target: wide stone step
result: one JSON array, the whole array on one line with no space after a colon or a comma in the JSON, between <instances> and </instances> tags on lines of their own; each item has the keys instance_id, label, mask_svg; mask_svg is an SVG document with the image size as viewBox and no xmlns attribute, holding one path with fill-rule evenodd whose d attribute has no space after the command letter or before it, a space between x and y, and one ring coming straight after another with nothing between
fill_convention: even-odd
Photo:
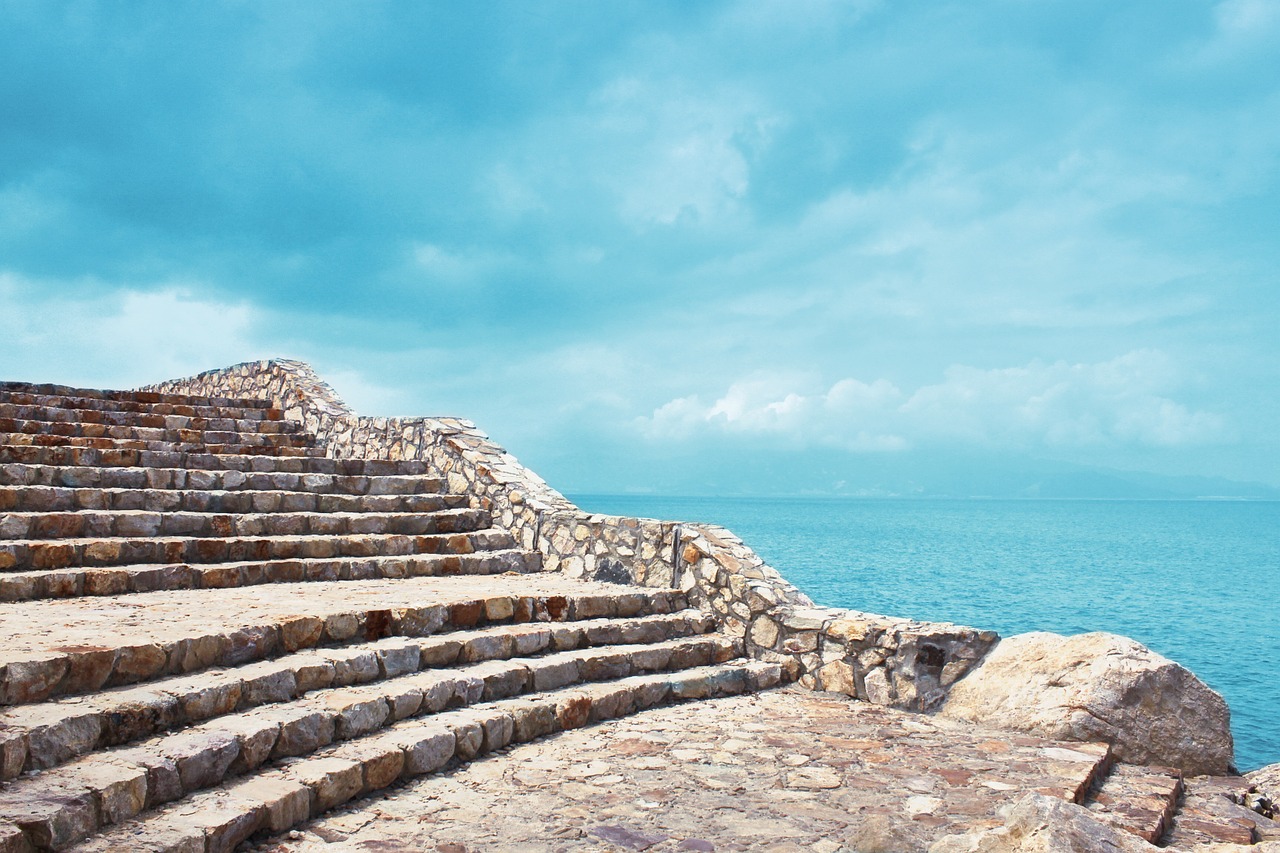
<instances>
[{"instance_id":1,"label":"wide stone step","mask_svg":"<svg viewBox=\"0 0 1280 853\"><path fill-rule=\"evenodd\" d=\"M1181 773L1175 769L1115 763L1084 804L1095 816L1104 822L1137 835L1152 844L1158 844L1169 829L1183 789Z\"/></svg>"},{"instance_id":2,"label":"wide stone step","mask_svg":"<svg viewBox=\"0 0 1280 853\"><path fill-rule=\"evenodd\" d=\"M12 571L90 567L121 566L143 563L219 563L245 561L343 557L401 556L420 554L461 553L514 547L514 539L508 531L490 528L465 532L426 534L392 534L274 535L195 538L183 536L76 538L53 540L0 540L0 571ZM454 516L470 524L470 516Z\"/></svg>"},{"instance_id":3,"label":"wide stone step","mask_svg":"<svg viewBox=\"0 0 1280 853\"><path fill-rule=\"evenodd\" d=\"M248 514L257 513L426 513L469 506L469 496L457 494L359 495L273 490L247 491L172 489L105 489L58 487L0 486L0 512L51 513L78 513L84 511L129 511Z\"/></svg>"},{"instance_id":4,"label":"wide stone step","mask_svg":"<svg viewBox=\"0 0 1280 853\"><path fill-rule=\"evenodd\" d=\"M214 397L191 395L165 394L141 391L89 389L52 384L31 383L14 381L0 382L0 400L10 399L24 395L64 399L69 398L110 402L136 403L151 406L158 404L225 407L248 409L272 409L272 402L257 399Z\"/></svg>"},{"instance_id":5,"label":"wide stone step","mask_svg":"<svg viewBox=\"0 0 1280 853\"><path fill-rule=\"evenodd\" d=\"M276 408L204 405L181 403L149 403L68 396L34 394L25 392L0 392L0 405L32 407L50 409L103 412L118 412L128 414L149 416L153 415L210 418L227 418L245 421L280 421L284 419L283 411ZM264 401L249 401L259 403Z\"/></svg>"},{"instance_id":6,"label":"wide stone step","mask_svg":"<svg viewBox=\"0 0 1280 853\"><path fill-rule=\"evenodd\" d=\"M672 640L638 648L612 646L555 653L538 658L485 661L452 669L417 672L366 685L316 690L304 698L229 714L172 734L145 739L130 746L81 757L59 767L12 780L0 794L0 816L20 826L36 848L59 849L107 825L130 819L142 811L220 784L226 779L254 772L268 762L312 754L335 742L362 738L402 720L435 714L447 709L499 701L531 693L542 694L582 683L609 681L641 674L716 665L739 656L739 642L713 635Z\"/></svg>"},{"instance_id":7,"label":"wide stone step","mask_svg":"<svg viewBox=\"0 0 1280 853\"><path fill-rule=\"evenodd\" d=\"M324 456L324 447L290 447L277 444L207 444L203 442L154 442L131 438L88 438L81 435L27 435L15 433L0 433L0 446L25 447L61 447L84 448L88 450L169 453L209 453L216 456L267 456L309 457Z\"/></svg>"},{"instance_id":8,"label":"wide stone step","mask_svg":"<svg viewBox=\"0 0 1280 853\"><path fill-rule=\"evenodd\" d=\"M455 685L480 673L490 693L512 677L499 673L526 670L524 690L537 683L545 690L554 681L607 671L630 675L631 671L666 669L666 661L692 661L706 650L727 648L723 637L701 648L670 643L712 631L715 622L694 610L636 619L571 621L546 624L502 625L417 638L391 638L339 648L294 653L230 670L212 670L94 694L84 698L14 707L0 714L0 725L5 731L5 764L0 779L14 779L23 772L46 770L88 753L269 704L291 702L317 690L329 690L323 696L324 707L341 708L352 694L363 704L372 694L368 685L426 671L449 671ZM505 670L441 670L450 667L548 654L563 654L540 663L521 661ZM383 698L403 712L406 682L389 687ZM627 671L613 662L620 650L645 644ZM563 656L595 647L607 647L604 652ZM366 684L361 693L339 693L334 691ZM413 681L411 690L421 690L421 681ZM300 716L311 716L308 703Z\"/></svg>"},{"instance_id":9,"label":"wide stone step","mask_svg":"<svg viewBox=\"0 0 1280 853\"><path fill-rule=\"evenodd\" d=\"M489 511L464 507L420 512L400 512L286 511L237 513L196 511L88 510L61 512L0 512L0 540L58 540L154 537L219 537L346 536L362 534L393 534L416 535L475 531L491 525Z\"/></svg>"},{"instance_id":10,"label":"wide stone step","mask_svg":"<svg viewBox=\"0 0 1280 853\"><path fill-rule=\"evenodd\" d=\"M291 583L224 589L167 591L106 598L82 598L0 604L0 635L8 639L0 654L0 704L27 704L216 667L235 666L308 648L374 640L392 636L427 636L446 629L469 629L491 624L631 617L679 611L688 605L684 594L677 590L655 590L572 580L551 572L528 575L464 576L340 582Z\"/></svg>"},{"instance_id":11,"label":"wide stone step","mask_svg":"<svg viewBox=\"0 0 1280 853\"><path fill-rule=\"evenodd\" d=\"M177 849L229 851L259 830L278 832L362 794L377 791L396 781L435 772L455 761L467 761L510 745L674 702L767 689L782 683L783 673L777 664L735 662L670 673L655 673L447 711L422 719L407 719L369 736L324 747L304 759L278 763L221 791L199 793L149 815L121 825L75 849L90 851L129 849ZM49 825L27 819L28 837L44 850L62 846L104 812L95 801L92 807L70 812L79 820ZM136 781L126 793L103 802L127 812L138 792Z\"/></svg>"},{"instance_id":12,"label":"wide stone step","mask_svg":"<svg viewBox=\"0 0 1280 853\"><path fill-rule=\"evenodd\" d=\"M143 409L136 411L105 410L86 408L68 408L49 405L24 405L0 401L0 422L26 421L43 424L78 425L88 424L111 426L128 426L175 430L183 429L254 433L298 433L303 431L301 424L295 421L263 418L266 410L252 410L247 418L156 413Z\"/></svg>"},{"instance_id":13,"label":"wide stone step","mask_svg":"<svg viewBox=\"0 0 1280 853\"><path fill-rule=\"evenodd\" d=\"M189 441L153 440L134 438L71 436L47 434L10 433L0 433L0 444L18 447L73 447L123 451L123 450L186 453L201 453L225 455L306 456L323 455L323 449L304 444L298 447L295 436L256 436L252 434L243 436L245 442L233 441L229 443L206 442L198 437Z\"/></svg>"},{"instance_id":14,"label":"wide stone step","mask_svg":"<svg viewBox=\"0 0 1280 853\"><path fill-rule=\"evenodd\" d=\"M70 503L69 509L100 507L77 505L83 501L94 502L93 490L185 490L199 493L269 491L317 494L368 495L412 495L444 492L445 486L441 479L420 474L371 476L328 473L294 473L278 471L192 470L184 468L69 466L13 463L0 464L0 485L10 487L72 489L72 496L55 493L48 494L47 500ZM47 507L13 505L12 509L43 509ZM46 500L38 491L32 497L21 500ZM84 499L77 493L89 489Z\"/></svg>"},{"instance_id":15,"label":"wide stone step","mask_svg":"<svg viewBox=\"0 0 1280 853\"><path fill-rule=\"evenodd\" d=\"M213 452L207 448L189 451L153 451L133 449L56 446L17 446L0 444L0 464L13 463L44 466L99 467L114 467L198 470L204 472L226 471L337 474L352 476L419 475L428 473L427 463L415 460L397 461L374 459L337 459L320 456L294 457Z\"/></svg>"},{"instance_id":16,"label":"wide stone step","mask_svg":"<svg viewBox=\"0 0 1280 853\"><path fill-rule=\"evenodd\" d=\"M0 603L86 596L106 596L174 590L237 588L262 584L408 578L538 572L542 569L541 553L506 547L467 554L427 554L398 557L372 557L246 561L212 564L152 564L21 572L0 572Z\"/></svg>"},{"instance_id":17,"label":"wide stone step","mask_svg":"<svg viewBox=\"0 0 1280 853\"><path fill-rule=\"evenodd\" d=\"M271 447L308 447L315 442L309 434L266 430L241 432L228 430L152 427L137 425L116 425L89 423L54 423L42 421L6 419L0 418L0 438L14 444L35 443L54 437L71 438L108 438L124 442L140 440L149 444L159 442L171 444L227 445Z\"/></svg>"}]
</instances>

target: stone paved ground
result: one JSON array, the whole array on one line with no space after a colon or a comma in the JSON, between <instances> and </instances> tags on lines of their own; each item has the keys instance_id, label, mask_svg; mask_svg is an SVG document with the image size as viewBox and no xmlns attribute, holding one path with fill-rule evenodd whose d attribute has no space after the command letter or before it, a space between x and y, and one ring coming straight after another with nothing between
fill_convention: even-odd
<instances>
[{"instance_id":1,"label":"stone paved ground","mask_svg":"<svg viewBox=\"0 0 1280 853\"><path fill-rule=\"evenodd\" d=\"M1091 745L1062 744L879 707L837 696L791 688L655 710L508 749L503 753L350 805L283 837L258 843L253 849L275 853L314 853L336 851L574 851L578 850L723 851L880 851L896 853L925 850L936 838L967 829L1000 825L997 810L1033 790L1068 798L1086 781L1101 752Z\"/></svg>"}]
</instances>

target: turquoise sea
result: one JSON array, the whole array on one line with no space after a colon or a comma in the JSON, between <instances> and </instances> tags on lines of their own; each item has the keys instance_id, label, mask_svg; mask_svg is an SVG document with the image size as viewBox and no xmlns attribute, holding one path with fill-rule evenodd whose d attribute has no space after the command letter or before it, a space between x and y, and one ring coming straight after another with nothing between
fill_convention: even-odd
<instances>
[{"instance_id":1,"label":"turquoise sea","mask_svg":"<svg viewBox=\"0 0 1280 853\"><path fill-rule=\"evenodd\" d=\"M1004 636L1036 630L1072 633L1100 630L1124 634L1185 665L1226 697L1232 711L1237 763L1243 772L1280 759L1280 503L1223 501L1054 501L693 498L589 495L573 497L582 508L593 512L715 523L729 528L818 603L886 614L952 622L997 630Z\"/></svg>"}]
</instances>

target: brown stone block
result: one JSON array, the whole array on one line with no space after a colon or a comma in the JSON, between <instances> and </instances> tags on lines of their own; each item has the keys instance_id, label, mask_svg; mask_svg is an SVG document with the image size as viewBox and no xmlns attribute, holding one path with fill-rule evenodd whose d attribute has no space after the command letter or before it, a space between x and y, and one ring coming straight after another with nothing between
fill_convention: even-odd
<instances>
[{"instance_id":1,"label":"brown stone block","mask_svg":"<svg viewBox=\"0 0 1280 853\"><path fill-rule=\"evenodd\" d=\"M547 616L554 621L561 621L567 618L569 607L568 599L563 596L555 595L548 596L540 602L545 609Z\"/></svg>"},{"instance_id":2,"label":"brown stone block","mask_svg":"<svg viewBox=\"0 0 1280 853\"><path fill-rule=\"evenodd\" d=\"M287 652L294 652L300 649L313 647L319 642L325 627L325 621L317 617L307 616L299 616L286 619L279 625L282 649Z\"/></svg>"},{"instance_id":3,"label":"brown stone block","mask_svg":"<svg viewBox=\"0 0 1280 853\"><path fill-rule=\"evenodd\" d=\"M150 679L164 671L168 660L167 650L156 644L146 644L119 648L109 684L127 684Z\"/></svg>"},{"instance_id":4,"label":"brown stone block","mask_svg":"<svg viewBox=\"0 0 1280 853\"><path fill-rule=\"evenodd\" d=\"M636 702L636 694L634 685L616 684L597 690L591 694L592 701L591 720L596 721L612 719L628 715L634 711Z\"/></svg>"},{"instance_id":5,"label":"brown stone block","mask_svg":"<svg viewBox=\"0 0 1280 853\"><path fill-rule=\"evenodd\" d=\"M312 790L297 780L287 778L279 774L264 774L233 786L227 791L232 797L259 802L265 809L264 827L272 832L279 833L308 819L312 810Z\"/></svg>"},{"instance_id":6,"label":"brown stone block","mask_svg":"<svg viewBox=\"0 0 1280 853\"><path fill-rule=\"evenodd\" d=\"M43 701L55 692L69 671L69 660L67 656L59 654L42 659L9 662L3 669L3 681L0 687L0 704L23 704Z\"/></svg>"},{"instance_id":7,"label":"brown stone block","mask_svg":"<svg viewBox=\"0 0 1280 853\"><path fill-rule=\"evenodd\" d=\"M484 612L484 603L478 600L454 604L450 609L450 623L455 628L468 628L476 626L482 619Z\"/></svg>"},{"instance_id":8,"label":"brown stone block","mask_svg":"<svg viewBox=\"0 0 1280 853\"><path fill-rule=\"evenodd\" d=\"M560 700L556 706L556 717L559 727L564 730L578 728L587 724L591 717L592 702L590 697L583 695L577 695Z\"/></svg>"},{"instance_id":9,"label":"brown stone block","mask_svg":"<svg viewBox=\"0 0 1280 853\"><path fill-rule=\"evenodd\" d=\"M26 547L29 553L30 566L37 569L53 569L64 568L74 565L77 559L77 555L75 546L63 543L45 542L38 542Z\"/></svg>"},{"instance_id":10,"label":"brown stone block","mask_svg":"<svg viewBox=\"0 0 1280 853\"><path fill-rule=\"evenodd\" d=\"M98 690L108 681L115 665L118 650L104 647L77 646L75 647L62 647L58 650L66 652L68 663L68 671L61 691L70 694L88 693Z\"/></svg>"}]
</instances>

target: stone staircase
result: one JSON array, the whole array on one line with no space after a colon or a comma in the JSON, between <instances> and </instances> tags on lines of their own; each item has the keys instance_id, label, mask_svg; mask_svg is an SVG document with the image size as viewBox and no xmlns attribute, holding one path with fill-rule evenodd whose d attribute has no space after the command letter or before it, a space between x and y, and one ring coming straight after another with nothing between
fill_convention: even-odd
<instances>
[{"instance_id":1,"label":"stone staircase","mask_svg":"<svg viewBox=\"0 0 1280 853\"><path fill-rule=\"evenodd\" d=\"M785 680L781 664L742 660L741 640L717 633L715 620L689 607L684 592L578 580L542 570L540 554L522 549L473 496L449 493L423 462L329 458L315 439L264 401L4 383L0 385L0 767L0 852L62 849L228 851L257 832L279 832L362 794L515 744L665 703L764 689Z\"/></svg>"}]
</instances>

